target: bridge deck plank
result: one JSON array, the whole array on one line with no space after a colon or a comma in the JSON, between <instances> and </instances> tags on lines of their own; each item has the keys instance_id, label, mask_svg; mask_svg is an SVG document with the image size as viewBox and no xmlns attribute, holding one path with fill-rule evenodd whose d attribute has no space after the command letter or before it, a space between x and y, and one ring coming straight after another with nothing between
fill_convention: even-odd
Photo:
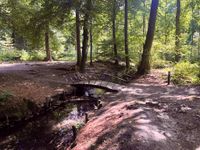
<instances>
[{"instance_id":1,"label":"bridge deck plank","mask_svg":"<svg viewBox=\"0 0 200 150\"><path fill-rule=\"evenodd\" d=\"M98 80L91 80L87 81L82 81L74 83L72 83L69 85L76 86L82 86L80 85L87 86L92 86L100 88L108 89L110 90L119 91L121 89L121 85L110 82Z\"/></svg>"}]
</instances>

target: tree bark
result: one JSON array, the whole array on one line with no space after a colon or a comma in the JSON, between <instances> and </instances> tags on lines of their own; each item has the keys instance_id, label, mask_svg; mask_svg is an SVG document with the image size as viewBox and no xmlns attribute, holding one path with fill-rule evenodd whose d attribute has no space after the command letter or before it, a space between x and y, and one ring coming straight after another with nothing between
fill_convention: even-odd
<instances>
[{"instance_id":1,"label":"tree bark","mask_svg":"<svg viewBox=\"0 0 200 150\"><path fill-rule=\"evenodd\" d=\"M77 56L77 66L80 66L81 58L81 53L80 38L80 15L78 7L76 10L76 42Z\"/></svg>"},{"instance_id":2,"label":"tree bark","mask_svg":"<svg viewBox=\"0 0 200 150\"><path fill-rule=\"evenodd\" d=\"M143 17L143 36L145 39L146 29L146 15L144 10ZM146 0L143 0L143 6L145 10L146 8Z\"/></svg>"},{"instance_id":3,"label":"tree bark","mask_svg":"<svg viewBox=\"0 0 200 150\"><path fill-rule=\"evenodd\" d=\"M181 14L180 6L181 8L180 4L180 0L177 0L177 4L175 5L177 5L176 18L176 28L175 43L175 52L176 50L175 57L175 61L178 62L179 62L181 58L180 49L180 12Z\"/></svg>"},{"instance_id":4,"label":"tree bark","mask_svg":"<svg viewBox=\"0 0 200 150\"><path fill-rule=\"evenodd\" d=\"M167 32L168 28L167 30L167 10L168 0L165 0L165 38L164 42L166 46L167 42L168 36Z\"/></svg>"},{"instance_id":5,"label":"tree bark","mask_svg":"<svg viewBox=\"0 0 200 150\"><path fill-rule=\"evenodd\" d=\"M47 24L45 35L45 47L46 55L46 59L44 60L48 61L52 61L51 50L50 51L49 40L49 27Z\"/></svg>"},{"instance_id":6,"label":"tree bark","mask_svg":"<svg viewBox=\"0 0 200 150\"><path fill-rule=\"evenodd\" d=\"M116 0L113 0L113 10L112 14L113 12L112 17L112 30L113 34L112 32L113 36L113 44L114 56L115 64L118 65L119 64L118 57L117 47L116 40Z\"/></svg>"},{"instance_id":7,"label":"tree bark","mask_svg":"<svg viewBox=\"0 0 200 150\"><path fill-rule=\"evenodd\" d=\"M191 54L190 58L192 61L193 56L193 52L194 40L194 35L195 31L194 26L194 1L192 0L191 5L192 3L192 14L191 25L190 29L191 27Z\"/></svg>"},{"instance_id":8,"label":"tree bark","mask_svg":"<svg viewBox=\"0 0 200 150\"><path fill-rule=\"evenodd\" d=\"M200 60L200 28L199 30L198 43L198 57Z\"/></svg>"},{"instance_id":9,"label":"tree bark","mask_svg":"<svg viewBox=\"0 0 200 150\"><path fill-rule=\"evenodd\" d=\"M92 6L91 0L87 0L86 7L87 8L84 16L83 31L83 37L82 56L80 67L80 71L81 73L85 73L85 70L87 58L87 53L88 45L89 35L88 37L89 33L89 16L91 9L91 4Z\"/></svg>"},{"instance_id":10,"label":"tree bark","mask_svg":"<svg viewBox=\"0 0 200 150\"><path fill-rule=\"evenodd\" d=\"M128 0L125 0L125 10L124 23L125 21L124 26L124 42L125 46L124 44L125 48L125 53L126 67L127 71L130 67L129 53L128 44Z\"/></svg>"},{"instance_id":11,"label":"tree bark","mask_svg":"<svg viewBox=\"0 0 200 150\"><path fill-rule=\"evenodd\" d=\"M149 19L148 30L146 37L146 39L145 43L143 47L143 52L141 61L138 68L137 74L142 75L150 72L151 67L150 64L150 59L151 49L154 37L155 27L156 22L157 12L159 1L160 0L152 0L150 15Z\"/></svg>"},{"instance_id":12,"label":"tree bark","mask_svg":"<svg viewBox=\"0 0 200 150\"><path fill-rule=\"evenodd\" d=\"M92 22L91 20L90 29L90 66L94 65L93 64L93 37L92 30L93 32L92 27Z\"/></svg>"},{"instance_id":13,"label":"tree bark","mask_svg":"<svg viewBox=\"0 0 200 150\"><path fill-rule=\"evenodd\" d=\"M15 31L13 31L11 36L12 38L12 44L15 45L15 39L16 35L15 37Z\"/></svg>"}]
</instances>

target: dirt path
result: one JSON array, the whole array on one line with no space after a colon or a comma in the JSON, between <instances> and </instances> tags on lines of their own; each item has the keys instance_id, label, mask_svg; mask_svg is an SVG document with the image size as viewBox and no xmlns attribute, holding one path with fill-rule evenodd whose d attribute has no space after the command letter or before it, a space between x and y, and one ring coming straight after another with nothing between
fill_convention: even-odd
<instances>
[{"instance_id":1,"label":"dirt path","mask_svg":"<svg viewBox=\"0 0 200 150\"><path fill-rule=\"evenodd\" d=\"M117 94L109 93L103 97L103 108L89 115L90 120L86 126L81 130L76 140L77 144L73 149L80 150L94 149L105 150L150 150L154 149L169 150L196 150L200 149L200 86L166 86L166 84L160 77L161 73L156 71L149 75L136 80L125 87L121 87L121 91ZM88 75L83 76L77 73L73 63L52 62L54 63L31 63L9 64L0 64L0 91L11 91L18 99L13 100L14 104L25 98L37 101L44 100L49 95L53 95L64 89L65 91L68 87L67 84L68 80L80 78L83 79L93 77L103 72L113 73L113 70L117 68L112 65L99 63L95 64L95 68L89 68L87 71ZM116 73L121 71L115 70Z\"/></svg>"},{"instance_id":2,"label":"dirt path","mask_svg":"<svg viewBox=\"0 0 200 150\"><path fill-rule=\"evenodd\" d=\"M25 63L8 63L0 64L0 93L4 91L4 92L8 92L14 95L14 100L10 103L15 103L12 105L16 105L19 102L23 101L23 99L27 99L37 102L35 103L40 103L44 101L45 101L46 97L51 96L56 94L60 91L66 90L69 87L66 85L65 78L65 71L61 70L57 70L57 69L66 67L64 66L69 66L69 67L73 65L72 63L56 62L48 63L50 62L27 62Z\"/></svg>"},{"instance_id":3,"label":"dirt path","mask_svg":"<svg viewBox=\"0 0 200 150\"><path fill-rule=\"evenodd\" d=\"M90 114L90 120L86 126L80 131L76 141L77 145L72 149L77 150L85 150L89 149L94 150L168 150L196 150L200 149L200 86L166 86L166 84L160 77L160 73L154 71L153 74L141 78L121 89L121 92L115 95L111 94L105 95L103 102L103 108L92 114Z\"/></svg>"},{"instance_id":4,"label":"dirt path","mask_svg":"<svg viewBox=\"0 0 200 150\"><path fill-rule=\"evenodd\" d=\"M94 65L96 67L86 67L87 74L82 74L78 72L75 63L71 62L57 62L32 62L10 63L6 63L0 64L0 93L10 93L14 96L9 104L13 103L13 107L19 102L25 99L31 100L37 103L41 103L45 101L46 97L54 95L61 91L66 91L72 88L68 85L73 81L78 81L90 79L91 80L95 80L99 78L98 76L104 73L111 74L115 74L121 71L123 68L117 67L110 63L95 62ZM106 77L107 80L110 80L112 77Z\"/></svg>"}]
</instances>

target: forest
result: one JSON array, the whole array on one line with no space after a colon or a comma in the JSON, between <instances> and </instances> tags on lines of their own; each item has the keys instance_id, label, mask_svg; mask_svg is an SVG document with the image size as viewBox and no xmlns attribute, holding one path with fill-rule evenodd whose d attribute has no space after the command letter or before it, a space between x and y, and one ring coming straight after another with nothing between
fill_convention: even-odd
<instances>
[{"instance_id":1,"label":"forest","mask_svg":"<svg viewBox=\"0 0 200 150\"><path fill-rule=\"evenodd\" d=\"M96 150L152 150L156 149L169 150L200 150L200 144L200 9L200 0L97 0L0 0L0 149L26 149L40 149L49 150L53 149Z\"/></svg>"}]
</instances>

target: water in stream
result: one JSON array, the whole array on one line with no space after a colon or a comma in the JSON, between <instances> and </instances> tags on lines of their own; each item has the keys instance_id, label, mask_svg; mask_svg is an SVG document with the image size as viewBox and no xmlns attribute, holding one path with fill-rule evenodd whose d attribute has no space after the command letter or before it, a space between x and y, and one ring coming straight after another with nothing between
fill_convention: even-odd
<instances>
[{"instance_id":1,"label":"water in stream","mask_svg":"<svg viewBox=\"0 0 200 150\"><path fill-rule=\"evenodd\" d=\"M87 103L81 104L68 104L55 110L28 123L8 135L4 136L0 135L0 149L4 150L8 149L27 150L60 150L65 149L71 144L73 137L72 127L73 125L79 128L84 124L85 118L85 113L94 109L94 104ZM100 90L96 90L97 95L101 94L105 93Z\"/></svg>"}]
</instances>

